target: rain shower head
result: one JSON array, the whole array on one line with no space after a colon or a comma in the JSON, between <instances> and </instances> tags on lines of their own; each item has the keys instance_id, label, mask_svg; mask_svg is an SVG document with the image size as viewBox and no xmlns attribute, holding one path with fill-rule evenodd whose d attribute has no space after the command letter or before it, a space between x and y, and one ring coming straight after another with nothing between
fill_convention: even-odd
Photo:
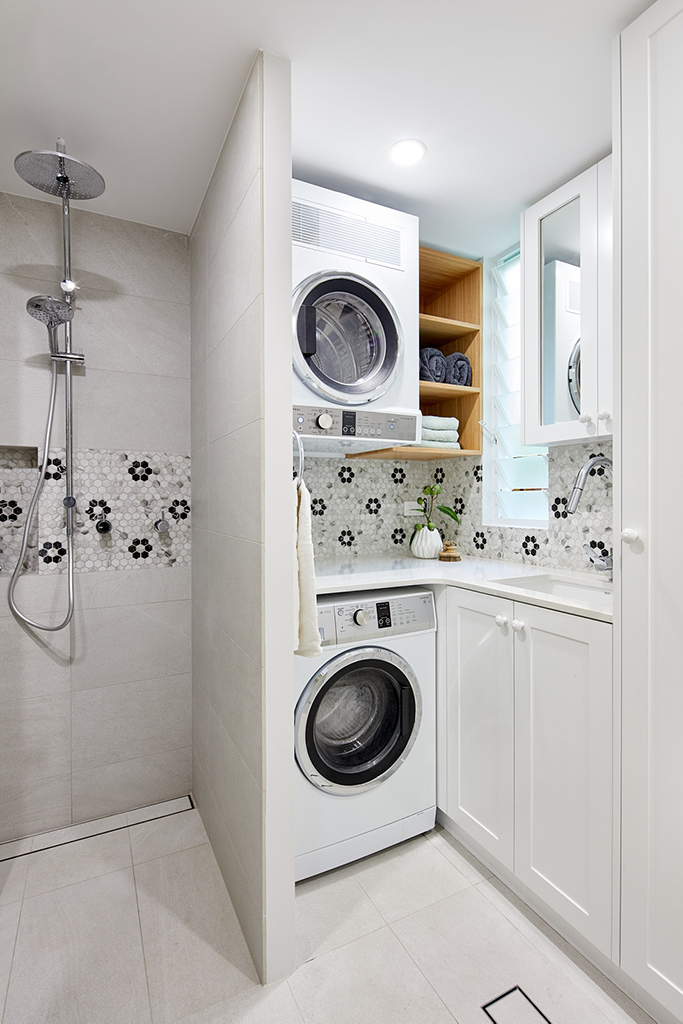
<instances>
[{"instance_id":1,"label":"rain shower head","mask_svg":"<svg viewBox=\"0 0 683 1024\"><path fill-rule=\"evenodd\" d=\"M38 295L29 299L26 305L27 313L47 326L50 331L54 330L63 324L73 320L75 308L63 300L48 295Z\"/></svg>"},{"instance_id":2,"label":"rain shower head","mask_svg":"<svg viewBox=\"0 0 683 1024\"><path fill-rule=\"evenodd\" d=\"M78 200L88 200L100 196L105 190L104 178L91 166L66 154L63 140L58 139L56 151L27 151L18 155L14 162L15 169L22 179L37 189L52 195Z\"/></svg>"}]
</instances>

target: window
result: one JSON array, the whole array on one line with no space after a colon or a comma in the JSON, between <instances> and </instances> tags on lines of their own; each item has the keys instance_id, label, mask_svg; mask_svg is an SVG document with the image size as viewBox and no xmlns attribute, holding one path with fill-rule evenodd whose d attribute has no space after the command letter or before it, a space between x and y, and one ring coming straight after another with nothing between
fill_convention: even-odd
<instances>
[{"instance_id":1,"label":"window","mask_svg":"<svg viewBox=\"0 0 683 1024\"><path fill-rule=\"evenodd\" d=\"M497 258L485 261L485 318L484 475L483 520L486 525L545 528L548 524L548 463L546 447L521 446L521 399L521 291L520 250L517 248Z\"/></svg>"}]
</instances>

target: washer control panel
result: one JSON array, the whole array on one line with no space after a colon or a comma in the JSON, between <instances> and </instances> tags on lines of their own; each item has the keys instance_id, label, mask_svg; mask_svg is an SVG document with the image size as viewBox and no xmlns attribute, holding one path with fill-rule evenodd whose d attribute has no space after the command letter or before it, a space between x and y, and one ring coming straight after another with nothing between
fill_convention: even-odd
<instances>
[{"instance_id":1,"label":"washer control panel","mask_svg":"<svg viewBox=\"0 0 683 1024\"><path fill-rule=\"evenodd\" d=\"M322 644L326 645L362 642L373 639L436 629L434 599L431 591L413 588L396 591L389 590L360 593L356 595L325 595L318 598L318 625Z\"/></svg>"},{"instance_id":2,"label":"washer control panel","mask_svg":"<svg viewBox=\"0 0 683 1024\"><path fill-rule=\"evenodd\" d=\"M327 436L335 438L355 438L406 441L414 441L418 439L418 416L409 414L353 410L331 407L294 406L293 411L293 429L301 435L316 436Z\"/></svg>"}]
</instances>

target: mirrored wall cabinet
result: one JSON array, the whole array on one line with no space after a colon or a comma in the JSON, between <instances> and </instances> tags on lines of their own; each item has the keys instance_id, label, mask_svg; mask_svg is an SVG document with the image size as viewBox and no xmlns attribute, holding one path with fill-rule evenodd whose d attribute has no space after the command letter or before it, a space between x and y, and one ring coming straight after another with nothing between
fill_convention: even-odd
<instances>
[{"instance_id":1,"label":"mirrored wall cabinet","mask_svg":"<svg viewBox=\"0 0 683 1024\"><path fill-rule=\"evenodd\" d=\"M610 155L522 213L521 239L523 286L522 327L522 443L533 445L552 445L612 436L612 160Z\"/></svg>"}]
</instances>

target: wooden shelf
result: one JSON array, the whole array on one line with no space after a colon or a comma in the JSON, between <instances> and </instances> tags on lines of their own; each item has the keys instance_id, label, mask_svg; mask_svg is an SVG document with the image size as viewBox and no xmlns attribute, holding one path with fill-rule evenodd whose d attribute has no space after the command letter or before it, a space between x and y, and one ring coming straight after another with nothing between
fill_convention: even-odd
<instances>
[{"instance_id":1,"label":"wooden shelf","mask_svg":"<svg viewBox=\"0 0 683 1024\"><path fill-rule=\"evenodd\" d=\"M477 450L416 447L406 446L361 453L347 454L346 459L368 459L400 461L431 461L462 457L481 456L482 452Z\"/></svg>"},{"instance_id":2,"label":"wooden shelf","mask_svg":"<svg viewBox=\"0 0 683 1024\"><path fill-rule=\"evenodd\" d=\"M420 341L438 346L450 341L480 331L480 325L428 314L420 313L419 318Z\"/></svg>"},{"instance_id":3,"label":"wooden shelf","mask_svg":"<svg viewBox=\"0 0 683 1024\"><path fill-rule=\"evenodd\" d=\"M454 398L461 397L475 396L480 394L480 388L425 381L419 381L419 388L420 402L421 406L447 401Z\"/></svg>"}]
</instances>

